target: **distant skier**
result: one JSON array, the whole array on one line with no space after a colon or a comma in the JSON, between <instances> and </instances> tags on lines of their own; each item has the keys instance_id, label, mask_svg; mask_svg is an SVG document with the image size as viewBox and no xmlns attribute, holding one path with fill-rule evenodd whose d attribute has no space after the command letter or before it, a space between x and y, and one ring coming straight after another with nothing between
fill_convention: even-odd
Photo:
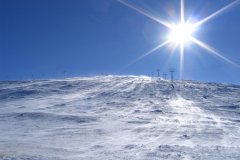
<instances>
[{"instance_id":1,"label":"distant skier","mask_svg":"<svg viewBox=\"0 0 240 160\"><path fill-rule=\"evenodd\" d=\"M175 89L173 84L170 85L172 90L174 90Z\"/></svg>"}]
</instances>

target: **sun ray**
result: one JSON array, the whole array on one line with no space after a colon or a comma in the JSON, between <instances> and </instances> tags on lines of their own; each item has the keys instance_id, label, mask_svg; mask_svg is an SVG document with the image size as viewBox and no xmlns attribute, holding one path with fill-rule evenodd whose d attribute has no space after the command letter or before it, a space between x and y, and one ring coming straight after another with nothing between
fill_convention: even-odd
<instances>
[{"instance_id":1,"label":"sun ray","mask_svg":"<svg viewBox=\"0 0 240 160\"><path fill-rule=\"evenodd\" d=\"M214 18L219 15L231 8L239 4L240 2L240 0L236 0L226 6L215 12L203 19L199 21L194 25L197 26L198 26L212 19L213 18Z\"/></svg>"},{"instance_id":2,"label":"sun ray","mask_svg":"<svg viewBox=\"0 0 240 160\"><path fill-rule=\"evenodd\" d=\"M181 0L181 24L184 24L185 22L185 16L184 13L185 15L184 10L184 0Z\"/></svg>"},{"instance_id":3,"label":"sun ray","mask_svg":"<svg viewBox=\"0 0 240 160\"><path fill-rule=\"evenodd\" d=\"M157 50L165 46L169 43L170 43L169 39L168 41L165 41L156 47L152 49L146 53L137 58L125 66L124 69L132 65L145 57L151 54Z\"/></svg>"},{"instance_id":4,"label":"sun ray","mask_svg":"<svg viewBox=\"0 0 240 160\"><path fill-rule=\"evenodd\" d=\"M184 68L184 45L182 42L180 45L180 80L184 79L183 78Z\"/></svg>"},{"instance_id":5,"label":"sun ray","mask_svg":"<svg viewBox=\"0 0 240 160\"><path fill-rule=\"evenodd\" d=\"M131 4L126 2L127 1L121 0L119 0L117 1L124 5L142 14L155 21L163 25L168 28L172 28L173 26L169 23L163 20L158 17L156 17L152 15L146 11L142 9L136 7Z\"/></svg>"},{"instance_id":6,"label":"sun ray","mask_svg":"<svg viewBox=\"0 0 240 160\"><path fill-rule=\"evenodd\" d=\"M192 41L199 46L211 53L225 61L238 68L240 68L240 65L232 61L221 54L214 48L195 38L192 38Z\"/></svg>"},{"instance_id":7,"label":"sun ray","mask_svg":"<svg viewBox=\"0 0 240 160\"><path fill-rule=\"evenodd\" d=\"M183 80L184 66L184 43L180 43L180 80ZM181 0L181 6L180 4L181 10L181 25L184 25L185 23L185 11L184 0Z\"/></svg>"}]
</instances>

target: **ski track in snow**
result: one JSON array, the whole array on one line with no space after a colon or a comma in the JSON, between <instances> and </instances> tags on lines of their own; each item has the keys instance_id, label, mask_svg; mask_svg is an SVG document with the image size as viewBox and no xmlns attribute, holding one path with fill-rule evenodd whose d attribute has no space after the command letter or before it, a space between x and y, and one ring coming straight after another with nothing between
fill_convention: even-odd
<instances>
[{"instance_id":1,"label":"ski track in snow","mask_svg":"<svg viewBox=\"0 0 240 160\"><path fill-rule=\"evenodd\" d=\"M212 83L203 83L191 81L174 82L175 90L170 87L171 82L143 76L98 76L94 77L88 77L54 80L0 82L0 160L46 160L76 160L121 159L156 160L160 159L173 160L200 160L204 159L219 160L236 160L240 158L240 86Z\"/></svg>"}]
</instances>

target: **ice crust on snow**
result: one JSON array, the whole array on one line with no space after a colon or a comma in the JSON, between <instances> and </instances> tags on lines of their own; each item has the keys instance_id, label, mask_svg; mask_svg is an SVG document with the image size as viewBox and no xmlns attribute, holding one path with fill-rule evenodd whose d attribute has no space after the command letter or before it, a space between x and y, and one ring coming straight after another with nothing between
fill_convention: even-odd
<instances>
[{"instance_id":1,"label":"ice crust on snow","mask_svg":"<svg viewBox=\"0 0 240 160\"><path fill-rule=\"evenodd\" d=\"M94 77L86 77L52 80L18 81L6 81L0 82L0 160L69 160L127 159L150 160L159 159L174 160L186 159L236 160L240 158L240 86L236 85L212 83L204 83L193 81L174 81L174 89L170 86L172 82L143 76L96 76Z\"/></svg>"}]
</instances>

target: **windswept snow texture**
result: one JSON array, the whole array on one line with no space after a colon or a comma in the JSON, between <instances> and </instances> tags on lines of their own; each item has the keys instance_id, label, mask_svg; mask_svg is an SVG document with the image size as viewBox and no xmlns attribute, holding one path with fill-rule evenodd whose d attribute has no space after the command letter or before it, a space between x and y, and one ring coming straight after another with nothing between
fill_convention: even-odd
<instances>
[{"instance_id":1,"label":"windswept snow texture","mask_svg":"<svg viewBox=\"0 0 240 160\"><path fill-rule=\"evenodd\" d=\"M208 159L215 160L240 160L240 86L209 83L202 83L190 81L174 82L174 89L170 82L142 76L98 76L58 80L28 81L0 82L0 159L5 160L81 160L112 160L119 159L156 160L160 159L167 160L204 160Z\"/></svg>"}]
</instances>

